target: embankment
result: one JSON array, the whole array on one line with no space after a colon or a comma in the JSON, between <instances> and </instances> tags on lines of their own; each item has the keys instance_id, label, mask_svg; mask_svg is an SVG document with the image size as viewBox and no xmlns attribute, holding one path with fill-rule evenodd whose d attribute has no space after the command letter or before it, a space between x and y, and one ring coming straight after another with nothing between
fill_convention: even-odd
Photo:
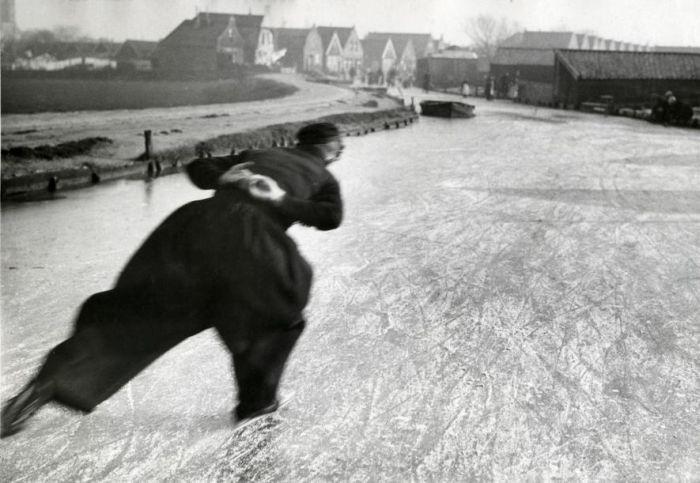
<instances>
[{"instance_id":1,"label":"embankment","mask_svg":"<svg viewBox=\"0 0 700 483\"><path fill-rule=\"evenodd\" d=\"M371 112L357 112L331 115L305 121L276 124L260 128L231 133L200 141L195 145L186 145L154 152L149 158L133 161L114 162L109 166L86 162L79 168L52 170L2 180L1 191L1 200L28 200L47 197L58 191L86 187L110 180L124 178L149 178L180 172L183 165L197 156L212 155L222 155L247 149L280 146L288 146L294 144L294 136L300 127L311 122L326 121L336 123L344 136L359 136L382 130L400 128L413 123L418 119L418 115L409 109L398 108Z\"/></svg>"}]
</instances>

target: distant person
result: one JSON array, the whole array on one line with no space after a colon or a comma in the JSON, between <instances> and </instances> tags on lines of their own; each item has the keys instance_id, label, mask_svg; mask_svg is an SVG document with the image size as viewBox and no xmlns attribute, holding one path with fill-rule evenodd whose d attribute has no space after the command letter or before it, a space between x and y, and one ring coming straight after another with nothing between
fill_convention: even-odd
<instances>
[{"instance_id":1,"label":"distant person","mask_svg":"<svg viewBox=\"0 0 700 483\"><path fill-rule=\"evenodd\" d=\"M667 99L668 93L666 95L657 97L655 102L652 108L652 112L649 120L652 122L659 123L666 125L670 122L670 115L669 104Z\"/></svg>"},{"instance_id":2,"label":"distant person","mask_svg":"<svg viewBox=\"0 0 700 483\"><path fill-rule=\"evenodd\" d=\"M431 87L431 78L429 73L425 73L423 77L423 90L425 93L429 92L429 91Z\"/></svg>"},{"instance_id":3,"label":"distant person","mask_svg":"<svg viewBox=\"0 0 700 483\"><path fill-rule=\"evenodd\" d=\"M71 336L51 350L39 371L19 394L2 406L2 437L14 434L47 402L54 401L89 413L146 367L183 340L213 326L231 352L238 391L238 403L234 411L234 422L238 425L274 411L278 408L277 389L287 360L306 324L302 311L308 301L313 272L286 231L294 222L328 231L340 226L343 210L339 184L326 166L339 158L344 148L338 129L331 123L310 124L299 131L296 147L246 151L236 156L201 158L188 165L188 172L197 187L216 190L213 197L184 204L159 225L127 263L112 289L92 295L82 304Z\"/></svg>"},{"instance_id":4,"label":"distant person","mask_svg":"<svg viewBox=\"0 0 700 483\"><path fill-rule=\"evenodd\" d=\"M493 96L493 81L492 77L488 76L485 78L484 93L486 100L492 100Z\"/></svg>"},{"instance_id":5,"label":"distant person","mask_svg":"<svg viewBox=\"0 0 700 483\"><path fill-rule=\"evenodd\" d=\"M693 115L693 111L691 107L676 98L675 96L671 95L668 99L668 104L669 118L674 124L683 126L688 124L691 120Z\"/></svg>"},{"instance_id":6,"label":"distant person","mask_svg":"<svg viewBox=\"0 0 700 483\"><path fill-rule=\"evenodd\" d=\"M464 80L461 85L461 95L466 98L467 97L470 95L470 88L467 80Z\"/></svg>"}]
</instances>

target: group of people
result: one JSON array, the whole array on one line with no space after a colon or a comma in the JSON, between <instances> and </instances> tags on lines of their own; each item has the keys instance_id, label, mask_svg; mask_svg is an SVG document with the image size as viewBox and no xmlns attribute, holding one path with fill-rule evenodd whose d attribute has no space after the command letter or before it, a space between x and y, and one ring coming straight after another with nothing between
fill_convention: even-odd
<instances>
[{"instance_id":1,"label":"group of people","mask_svg":"<svg viewBox=\"0 0 700 483\"><path fill-rule=\"evenodd\" d=\"M240 425L277 410L279 405L278 388L286 362L305 326L304 309L308 301L312 280L312 269L285 231L295 222L322 230L333 230L341 224L344 209L338 182L326 167L339 158L344 148L339 128L330 123L314 123L299 129L295 147L250 150L231 156L199 158L187 165L187 173L196 187L215 190L213 197L187 203L171 214L153 231L126 264L112 289L89 296L78 312L71 336L50 350L40 369L18 395L8 400L2 408L2 438L17 433L40 408L51 401L89 413L159 357L185 339L213 326L231 353L239 400L233 411L234 425Z\"/></svg>"},{"instance_id":2,"label":"group of people","mask_svg":"<svg viewBox=\"0 0 700 483\"><path fill-rule=\"evenodd\" d=\"M677 99L672 91L667 91L664 95L657 98L652 110L651 116L648 118L652 122L659 123L665 125L673 124L682 125L687 125L691 120L693 116L693 111L691 107Z\"/></svg>"}]
</instances>

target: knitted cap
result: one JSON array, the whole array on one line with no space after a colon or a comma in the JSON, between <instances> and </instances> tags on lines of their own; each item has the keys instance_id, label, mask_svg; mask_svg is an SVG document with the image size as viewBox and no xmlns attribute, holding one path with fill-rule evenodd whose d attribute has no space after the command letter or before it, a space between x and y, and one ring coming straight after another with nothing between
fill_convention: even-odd
<instances>
[{"instance_id":1,"label":"knitted cap","mask_svg":"<svg viewBox=\"0 0 700 483\"><path fill-rule=\"evenodd\" d=\"M324 122L322 123L316 123L305 126L298 131L297 138L300 145L309 145L324 144L339 136L339 129L332 123Z\"/></svg>"}]
</instances>

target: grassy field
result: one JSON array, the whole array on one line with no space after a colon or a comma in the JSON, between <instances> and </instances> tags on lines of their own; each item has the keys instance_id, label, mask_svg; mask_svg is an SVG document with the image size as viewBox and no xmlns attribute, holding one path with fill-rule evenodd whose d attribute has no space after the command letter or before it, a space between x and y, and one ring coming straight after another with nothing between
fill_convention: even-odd
<instances>
[{"instance_id":1,"label":"grassy field","mask_svg":"<svg viewBox=\"0 0 700 483\"><path fill-rule=\"evenodd\" d=\"M37 79L4 78L2 82L2 114L130 109L138 109L238 102L280 97L292 94L297 88L270 80L250 77L241 79L187 81L156 81Z\"/></svg>"}]
</instances>

